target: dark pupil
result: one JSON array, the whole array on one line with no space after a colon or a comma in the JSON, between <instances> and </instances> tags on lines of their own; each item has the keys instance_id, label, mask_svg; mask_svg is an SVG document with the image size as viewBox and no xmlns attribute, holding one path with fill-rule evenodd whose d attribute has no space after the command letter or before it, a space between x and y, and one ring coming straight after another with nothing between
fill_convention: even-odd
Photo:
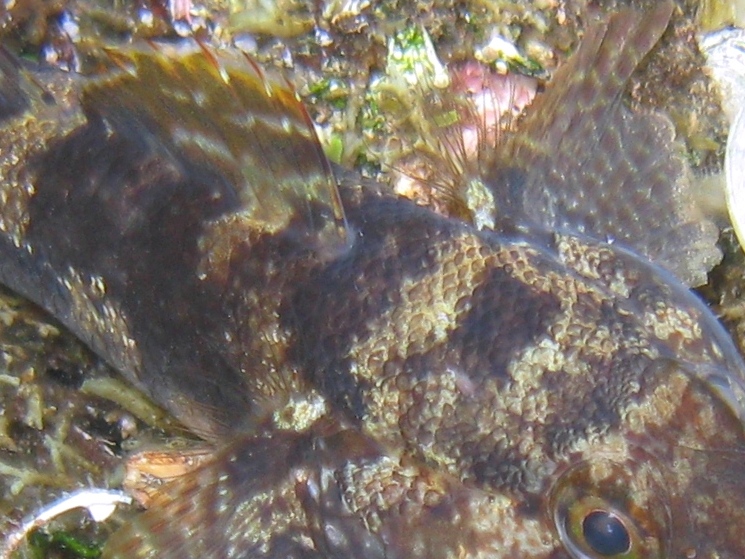
<instances>
[{"instance_id":1,"label":"dark pupil","mask_svg":"<svg viewBox=\"0 0 745 559\"><path fill-rule=\"evenodd\" d=\"M614 515L604 511L593 511L585 517L582 526L585 539L587 543L594 551L603 556L612 556L627 552L630 547L630 538L627 530L623 523Z\"/></svg>"}]
</instances>

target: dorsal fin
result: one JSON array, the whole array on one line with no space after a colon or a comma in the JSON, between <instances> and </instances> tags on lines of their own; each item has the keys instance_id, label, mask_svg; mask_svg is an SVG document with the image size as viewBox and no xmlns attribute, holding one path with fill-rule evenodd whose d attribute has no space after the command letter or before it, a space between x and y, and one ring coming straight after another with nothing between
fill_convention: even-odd
<instances>
[{"instance_id":1,"label":"dorsal fin","mask_svg":"<svg viewBox=\"0 0 745 559\"><path fill-rule=\"evenodd\" d=\"M210 169L232 186L238 205L235 214L260 231L271 233L283 230L316 249L331 253L347 244L346 223L334 176L318 140L309 115L289 85L268 79L248 56L236 50L213 50L200 45L190 52L173 54L171 47L159 46L150 51L109 51L110 56L124 70L112 78L93 81L83 92L83 107L87 114L103 120L110 126L125 129L130 126L145 127L149 137L156 138L161 147L187 164Z\"/></svg>"},{"instance_id":2,"label":"dorsal fin","mask_svg":"<svg viewBox=\"0 0 745 559\"><path fill-rule=\"evenodd\" d=\"M623 104L622 98L629 78L666 29L673 10L672 2L662 2L648 14L625 10L588 30L578 50L556 73L543 94L532 105L518 132L507 141L486 178L495 198L497 216L523 226L578 233L625 245L670 270L691 286L705 282L706 272L721 257L715 246L717 228L700 215L691 196L687 166L682 156L682 147L675 141L672 123L663 115L634 113Z\"/></svg>"}]
</instances>

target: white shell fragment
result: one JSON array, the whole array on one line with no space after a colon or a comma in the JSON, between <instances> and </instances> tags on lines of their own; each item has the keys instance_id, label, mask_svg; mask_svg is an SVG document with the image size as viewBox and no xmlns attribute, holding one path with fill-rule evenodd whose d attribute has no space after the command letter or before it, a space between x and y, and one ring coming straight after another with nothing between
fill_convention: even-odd
<instances>
[{"instance_id":1,"label":"white shell fragment","mask_svg":"<svg viewBox=\"0 0 745 559\"><path fill-rule=\"evenodd\" d=\"M729 121L732 122L745 101L745 29L729 27L699 37L699 45L707 60L707 70L719 86L722 97L723 109Z\"/></svg>"},{"instance_id":2,"label":"white shell fragment","mask_svg":"<svg viewBox=\"0 0 745 559\"><path fill-rule=\"evenodd\" d=\"M725 158L726 182L726 198L729 215L740 245L745 247L745 107L743 107L735 118L729 133Z\"/></svg>"},{"instance_id":3,"label":"white shell fragment","mask_svg":"<svg viewBox=\"0 0 745 559\"><path fill-rule=\"evenodd\" d=\"M0 559L9 559L31 531L44 525L53 519L72 510L80 508L86 509L95 522L101 522L107 519L115 511L117 504L132 504L132 498L121 491L93 488L85 488L73 492L57 500L42 508L32 515L23 520L19 526L5 537L4 541L0 542Z\"/></svg>"},{"instance_id":4,"label":"white shell fragment","mask_svg":"<svg viewBox=\"0 0 745 559\"><path fill-rule=\"evenodd\" d=\"M699 44L707 59L707 69L719 87L722 97L722 106L731 126L727 143L725 159L725 196L730 220L741 246L745 247L745 30L735 27L728 27L699 37Z\"/></svg>"}]
</instances>

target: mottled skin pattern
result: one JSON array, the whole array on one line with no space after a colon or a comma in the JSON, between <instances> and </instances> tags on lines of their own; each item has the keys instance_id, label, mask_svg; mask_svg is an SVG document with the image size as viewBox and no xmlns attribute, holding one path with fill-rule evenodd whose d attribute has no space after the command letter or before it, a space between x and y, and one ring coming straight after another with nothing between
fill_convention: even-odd
<instances>
[{"instance_id":1,"label":"mottled skin pattern","mask_svg":"<svg viewBox=\"0 0 745 559\"><path fill-rule=\"evenodd\" d=\"M578 53L556 77L519 132L496 151L482 181L496 194L495 230L483 230L383 193L343 172L338 190L305 113L287 88L269 82L240 54L140 52L111 53L121 70L99 80L37 74L32 83L10 58L0 59L0 197L0 280L45 307L139 387L219 449L212 461L166 486L137 519L114 536L103 554L110 558L201 558L576 559L597 558L740 559L745 556L745 475L740 464L745 447L745 366L712 314L666 268L693 283L715 256L712 227L696 216L685 191L685 169L664 117L632 114L619 100L627 78L666 28L672 5L663 3L650 14L621 13L591 30ZM599 514L623 536L587 524Z\"/></svg>"}]
</instances>

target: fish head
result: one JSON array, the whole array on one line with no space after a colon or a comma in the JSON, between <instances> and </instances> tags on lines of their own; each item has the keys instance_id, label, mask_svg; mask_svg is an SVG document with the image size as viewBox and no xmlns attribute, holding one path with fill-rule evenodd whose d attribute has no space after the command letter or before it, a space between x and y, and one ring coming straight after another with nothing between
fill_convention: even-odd
<instances>
[{"instance_id":1,"label":"fish head","mask_svg":"<svg viewBox=\"0 0 745 559\"><path fill-rule=\"evenodd\" d=\"M650 388L626 413L619 430L587 444L576 462L569 461L557 469L545 505L563 549L557 556L577 559L624 558L725 559L745 556L745 539L741 536L745 525L745 471L742 466L745 438L742 417L742 386L729 376L710 372L704 375L685 364L670 362L664 364L660 382Z\"/></svg>"},{"instance_id":2,"label":"fish head","mask_svg":"<svg viewBox=\"0 0 745 559\"><path fill-rule=\"evenodd\" d=\"M482 268L488 271L471 284L463 275L471 306L454 320L447 342L431 349L431 357L409 360L420 369L395 376L395 401L404 411L394 417L387 415L390 403L376 409L377 400L369 398L367 432L385 445L387 417L405 440L402 450L389 442L378 462L353 461L337 468L334 476L353 514L359 515L386 544L390 558L457 557L503 559L683 558L732 559L745 556L739 534L745 526L745 480L738 459L745 447L743 363L730 339L704 304L666 272L620 247L569 236L555 236L542 247L537 239L482 237L485 244L470 253L490 259L496 249L500 266ZM370 492L377 492L375 522L368 521ZM389 385L383 382L375 389L383 392Z\"/></svg>"},{"instance_id":3,"label":"fish head","mask_svg":"<svg viewBox=\"0 0 745 559\"><path fill-rule=\"evenodd\" d=\"M258 540L269 551L256 557L275 557L281 541L326 557L359 557L367 559L733 559L745 556L741 534L745 524L745 480L740 458L745 447L745 435L740 404L742 388L735 372L739 366L701 365L685 360L660 358L647 361L641 375L628 383L639 384L632 397L617 406L617 419L609 424L598 414L595 423L581 427L569 407L547 410L542 423L522 424L522 436L512 448L504 448L504 438L473 438L454 423L442 432L457 430L449 458L441 459L427 451L399 450L354 430L328 435L276 435L263 441L248 439L199 472L172 500L145 513L145 533L173 543L165 518L185 518L177 512L191 502L194 525L179 525L178 532L200 535L200 542L218 542L228 534L241 547ZM456 404L452 416L466 417L472 425L488 417L489 384L462 388L461 399L439 386L421 398L436 406L438 393ZM255 520L292 502L294 524L261 523ZM581 417L587 417L604 404L583 391ZM185 540L167 556L177 557L194 542ZM540 448L531 446L536 433L548 434ZM232 504L216 507L215 495L225 496ZM571 436L566 435L564 419L571 420ZM603 377L594 377L595 385L612 381ZM463 460L456 469L447 466L459 458ZM491 462L492 471L480 464Z\"/></svg>"}]
</instances>

